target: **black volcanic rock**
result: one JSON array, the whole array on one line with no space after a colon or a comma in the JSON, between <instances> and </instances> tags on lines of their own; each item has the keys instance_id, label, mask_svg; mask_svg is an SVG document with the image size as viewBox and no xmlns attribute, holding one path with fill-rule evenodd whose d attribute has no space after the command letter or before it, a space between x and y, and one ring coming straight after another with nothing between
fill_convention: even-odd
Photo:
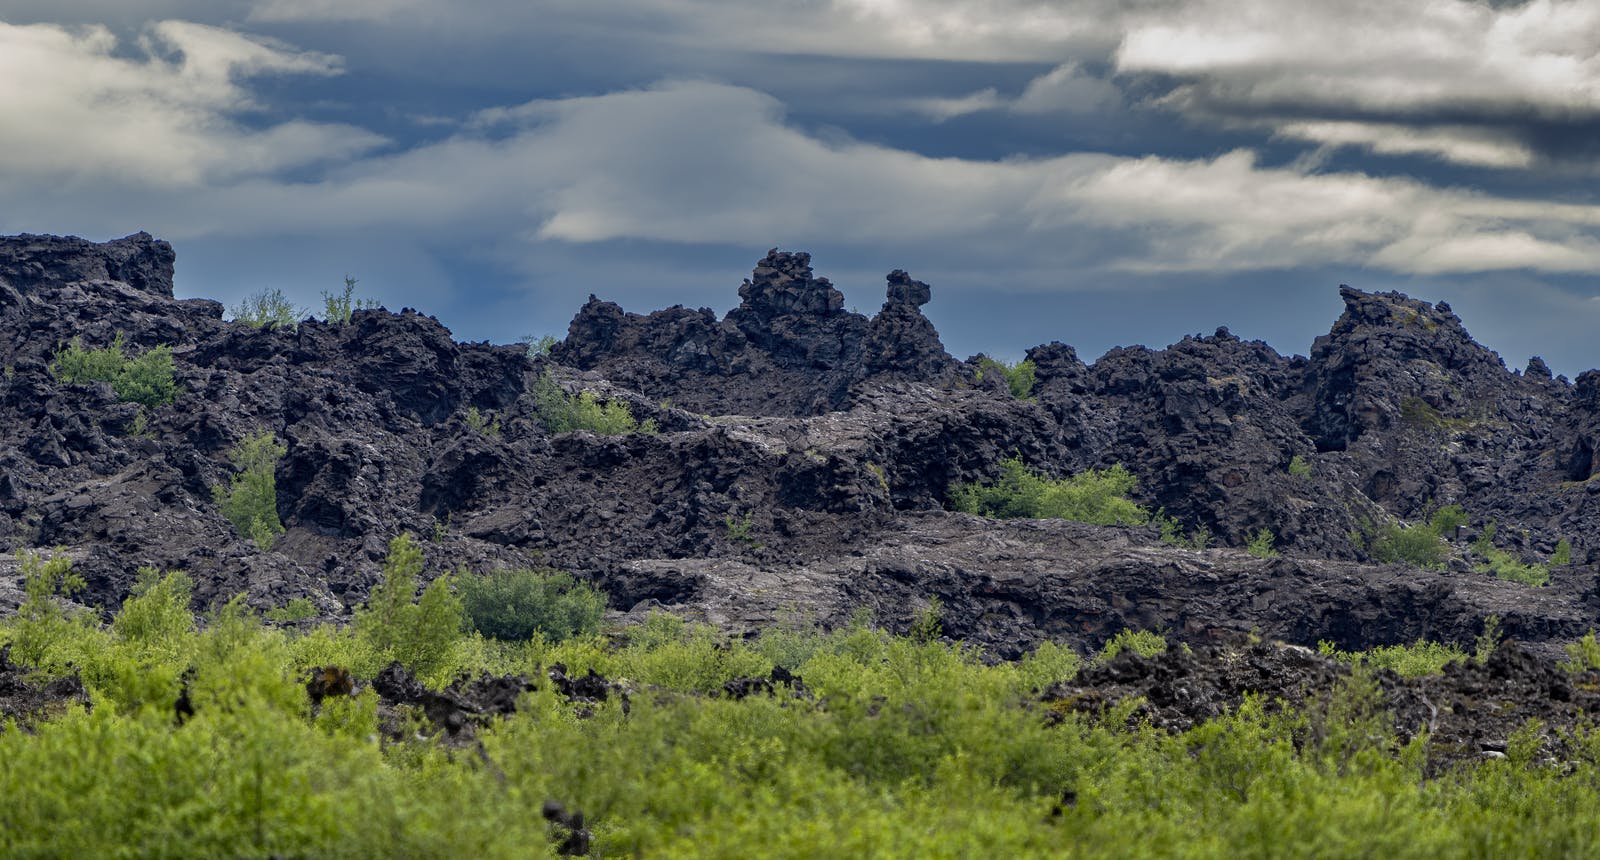
<instances>
[{"instance_id":1,"label":"black volcanic rock","mask_svg":"<svg viewBox=\"0 0 1600 860\"><path fill-rule=\"evenodd\" d=\"M1600 372L1566 383L1535 360L1519 375L1470 338L1448 306L1344 288L1345 312L1305 359L1220 331L1157 350L1130 346L1086 364L1064 343L1030 349L1039 382L1025 400L948 355L922 309L932 290L901 270L889 274L884 307L871 318L843 310L843 296L798 253L771 251L739 290L742 303L725 317L679 306L640 316L591 296L549 358L530 358L522 347L458 343L438 321L414 311L359 310L349 323L256 329L224 321L219 303L173 299L171 248L143 234L103 245L34 235L0 240L0 612L15 608L15 551L65 546L90 585L85 602L113 608L144 565L190 572L201 605L244 593L259 607L307 596L327 616L363 602L391 539L404 531L423 536L428 571L557 565L601 586L626 618L660 605L740 631L803 616L834 624L864 605L890 626L905 626L933 595L946 604L945 630L1011 657L1046 637L1090 649L1126 626L1156 628L1195 643L1249 628L1305 645L1327 638L1348 649L1431 637L1465 644L1493 613L1533 649L1548 652L1590 627L1600 609L1600 581L1589 561L1600 546ZM1114 529L1044 521L995 522L943 511L954 485L992 478L1012 455L1055 477L1120 463L1139 477L1138 500L1216 538L1207 552L1163 546L1152 527ZM1473 531L1496 522L1500 547L1529 562L1546 559L1560 538L1572 541L1575 564L1555 569L1545 589L1502 582L1458 559L1447 573L1368 564L1361 523L1417 519L1450 502L1466 507ZM174 404L150 410L118 400L108 384L61 384L48 369L56 348L73 337L99 347L121 334L132 351L172 344L180 393ZM289 449L277 467L278 513L289 531L267 552L240 538L218 512L211 492L230 478L229 447L265 428ZM588 390L660 425L660 434L549 433L530 391L545 375L568 392ZM1285 557L1258 561L1239 548L1260 529L1273 532Z\"/></svg>"},{"instance_id":2,"label":"black volcanic rock","mask_svg":"<svg viewBox=\"0 0 1600 860\"><path fill-rule=\"evenodd\" d=\"M843 310L843 296L827 279L814 277L808 254L771 250L739 288L741 303L719 322L711 310L690 311L680 306L643 316L624 312L619 306L592 297L570 324L568 337L551 351L556 362L598 372L608 379L692 412L717 415L805 416L843 409L868 382L952 380L957 364L944 350L935 329L918 308L930 298L929 287L899 270L889 276L888 301L874 319Z\"/></svg>"},{"instance_id":3,"label":"black volcanic rock","mask_svg":"<svg viewBox=\"0 0 1600 860\"><path fill-rule=\"evenodd\" d=\"M148 233L140 232L112 242L96 243L78 238L23 234L0 243L0 281L25 292L37 286L85 281L117 281L159 296L172 299L175 253L169 243L155 239Z\"/></svg>"}]
</instances>

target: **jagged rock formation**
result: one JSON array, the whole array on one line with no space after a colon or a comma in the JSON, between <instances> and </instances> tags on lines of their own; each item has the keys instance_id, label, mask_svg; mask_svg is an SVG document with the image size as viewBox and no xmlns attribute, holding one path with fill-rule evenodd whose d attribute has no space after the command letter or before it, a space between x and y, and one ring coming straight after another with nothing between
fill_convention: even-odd
<instances>
[{"instance_id":1,"label":"jagged rock formation","mask_svg":"<svg viewBox=\"0 0 1600 860\"><path fill-rule=\"evenodd\" d=\"M623 613L665 605L737 630L801 618L830 624L866 604L889 624L905 624L934 595L948 607L946 630L1012 656L1045 636L1091 648L1125 626L1158 627L1194 642L1249 628L1296 643L1331 639L1347 649L1427 637L1470 642L1487 614L1501 615L1508 633L1549 648L1588 630L1600 605L1592 559L1599 520L1600 373L1556 380L1539 361L1514 374L1471 338L1447 306L1343 288L1346 312L1303 358L1219 331L1159 350L1130 346L1088 364L1059 342L1030 349L1039 384L1024 401L947 354L922 310L933 291L901 270L889 274L884 307L872 318L844 311L843 296L798 253L771 251L739 289L742 304L725 316L678 307L638 316L592 296L547 360L515 346L457 343L437 321L410 309L357 311L350 323L255 329L227 321L218 302L172 298L173 250L142 233L105 245L43 236L0 240L0 550L66 546L90 582L86 603L114 606L142 565L189 570L203 604L244 592L262 607L307 595L328 615L362 602L390 539L405 530L425 537L430 571L553 563L599 583ZM1140 478L1139 500L1217 538L1204 553L1160 545L1154 529L989 521L942 510L952 484L991 476L1011 454L1056 475L1122 462ZM1445 573L1371 564L1353 533L1361 520L1414 519L1447 502L1464 505L1476 527L1497 521L1503 548L1539 560L1567 537L1576 560L1536 590L1460 566ZM181 394L174 404L142 412L105 386L61 384L48 369L57 346L74 336L101 346L121 333L133 350L172 344ZM235 534L211 496L230 474L227 449L259 428L272 431L289 449L277 468L278 510L288 533L267 553ZM660 424L659 435L552 434L540 421L532 391L545 374L570 391L588 389ZM1257 529L1273 530L1286 557L1263 562L1238 549ZM0 569L0 612L15 605L14 575ZM468 424L468 409L500 427L492 434ZM1310 474L1290 474L1297 456Z\"/></svg>"},{"instance_id":2,"label":"jagged rock formation","mask_svg":"<svg viewBox=\"0 0 1600 860\"><path fill-rule=\"evenodd\" d=\"M958 364L944 351L935 329L919 309L930 298L929 288L901 271L891 272L884 309L873 319L843 310L843 295L825 278L814 278L808 254L770 251L739 289L741 304L719 322L711 310L690 311L680 306L643 316L625 313L619 306L591 297L572 322L568 338L553 350L555 361L599 373L608 380L699 414L812 415L843 408L864 380L936 381L954 375Z\"/></svg>"}]
</instances>

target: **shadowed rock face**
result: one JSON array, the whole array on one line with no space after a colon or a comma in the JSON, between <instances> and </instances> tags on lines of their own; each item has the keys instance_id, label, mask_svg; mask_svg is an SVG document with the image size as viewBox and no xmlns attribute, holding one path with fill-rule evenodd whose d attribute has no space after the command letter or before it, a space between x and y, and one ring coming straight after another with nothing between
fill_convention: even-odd
<instances>
[{"instance_id":1,"label":"shadowed rock face","mask_svg":"<svg viewBox=\"0 0 1600 860\"><path fill-rule=\"evenodd\" d=\"M225 321L219 303L171 298L172 249L143 234L106 244L28 235L0 241L0 551L65 545L90 583L87 603L115 606L142 565L190 571L202 605L243 591L261 607L305 596L331 616L365 600L389 540L404 530L424 536L429 571L555 564L601 585L622 612L662 605L738 630L803 618L830 624L867 605L887 624L904 626L935 595L947 606L946 630L1011 657L1045 637L1093 648L1126 626L1157 628L1194 643L1249 628L1286 641L1353 648L1431 638L1468 643L1490 613L1537 652L1584 633L1600 608L1591 536L1599 533L1600 374L1554 379L1540 361L1515 374L1471 338L1447 306L1343 288L1346 311L1306 357L1288 357L1222 330L1156 350L1129 346L1087 365L1064 343L1030 349L1038 380L1032 399L1015 400L999 380L949 356L922 310L933 290L901 270L888 275L885 304L872 318L843 310L843 295L799 253L771 251L739 289L741 305L726 315L677 307L639 316L591 296L550 358L529 358L522 347L459 343L436 320L413 311L360 310L346 326L309 320L292 329L253 329ZM1160 545L1154 528L1101 528L1061 522L993 522L942 510L953 484L992 477L1010 455L1057 476L1121 462L1139 477L1138 500L1215 537L1204 553ZM1362 519L1414 519L1447 502L1465 505L1475 527L1497 522L1503 549L1542 561L1561 537L1572 541L1574 561L1541 590L1499 581L1462 563L1446 573L1371 564L1351 535ZM132 351L172 344L181 392L176 403L146 412L118 401L109 386L60 384L48 370L55 348L75 336L96 347L122 334ZM239 538L216 510L211 489L229 478L228 448L258 429L271 430L289 449L277 468L278 512L289 532L268 553ZM530 390L544 374L569 391L589 390L659 424L659 435L552 434L540 423ZM1260 561L1239 549L1258 529L1272 530L1285 557ZM15 559L0 560L0 612L16 606ZM492 435L467 424L468 409L501 428Z\"/></svg>"},{"instance_id":2,"label":"shadowed rock face","mask_svg":"<svg viewBox=\"0 0 1600 860\"><path fill-rule=\"evenodd\" d=\"M696 413L804 417L845 408L866 382L906 381L933 382L951 377L959 366L944 350L934 327L919 310L930 298L929 288L900 271L890 274L885 308L873 319L843 310L843 295L825 278L814 278L808 254L772 250L738 290L742 303L719 321L711 310L690 311L680 306L643 316L624 312L619 306L592 297L571 323L568 338L553 350L555 360L581 369L597 371L607 379Z\"/></svg>"}]
</instances>

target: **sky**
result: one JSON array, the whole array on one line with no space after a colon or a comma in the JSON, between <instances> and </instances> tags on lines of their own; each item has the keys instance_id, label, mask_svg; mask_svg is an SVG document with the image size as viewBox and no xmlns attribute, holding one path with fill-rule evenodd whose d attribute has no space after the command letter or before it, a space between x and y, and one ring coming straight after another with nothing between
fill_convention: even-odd
<instances>
[{"instance_id":1,"label":"sky","mask_svg":"<svg viewBox=\"0 0 1600 860\"><path fill-rule=\"evenodd\" d=\"M1115 345L1161 346L1223 326L1289 354L1305 354L1341 313L1338 284L1448 301L1473 335L1518 370L1535 354L1569 377L1600 362L1600 3L1584 0L616 0L0 0L0 233L51 233L106 240L144 229L175 244L178 294L227 302L273 288L312 310L353 276L360 295L435 315L463 341L560 334L590 293L640 313L677 304L726 311L738 303L737 287L768 249L806 250L855 311L877 312L889 270L904 269L933 287L928 314L951 353L1018 359L1029 346L1059 339L1090 361Z\"/></svg>"}]
</instances>

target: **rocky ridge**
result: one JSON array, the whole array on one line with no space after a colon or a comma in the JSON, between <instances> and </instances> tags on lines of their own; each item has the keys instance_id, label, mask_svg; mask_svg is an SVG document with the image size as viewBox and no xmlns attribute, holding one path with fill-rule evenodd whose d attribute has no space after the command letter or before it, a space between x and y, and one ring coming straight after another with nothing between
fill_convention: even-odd
<instances>
[{"instance_id":1,"label":"rocky ridge","mask_svg":"<svg viewBox=\"0 0 1600 860\"><path fill-rule=\"evenodd\" d=\"M142 565L190 571L202 604L243 592L263 608L308 596L325 615L341 615L366 597L389 539L405 530L425 537L430 571L553 563L599 584L623 614L664 606L741 631L785 622L837 623L864 604L889 626L903 625L934 596L946 605L946 630L1009 657L1048 637L1088 650L1128 625L1199 643L1243 629L1302 645L1328 639L1347 649L1430 638L1468 644L1491 613L1533 650L1551 651L1590 628L1600 607L1592 534L1599 534L1600 373L1554 379L1538 360L1516 373L1471 338L1448 306L1342 287L1345 312L1302 358L1219 331L1158 350L1125 347L1088 364L1059 342L1028 351L1039 375L1034 399L1017 400L975 362L949 356L922 310L932 290L901 270L889 274L884 307L871 318L843 310L843 295L799 253L771 251L739 289L740 306L724 316L678 307L639 316L592 297L548 358L519 347L456 342L437 320L415 311L357 310L350 323L257 329L226 321L218 302L174 299L172 247L139 233L107 244L30 235L0 241L0 549L65 546L89 581L86 603L114 607ZM1121 462L1138 476L1140 500L1216 537L1205 551L1163 546L1152 528L1107 528L1060 522L995 522L943 510L953 483L990 477L1011 454L1058 476ZM1496 522L1501 546L1530 560L1547 558L1561 538L1572 542L1574 561L1536 590L1458 565L1443 573L1373 564L1353 535L1362 521L1419 520L1435 505L1463 504L1475 528ZM132 349L172 345L181 395L143 416L104 385L62 385L48 370L55 349L73 336L100 346L121 333ZM227 449L260 427L287 444L275 478L286 535L267 553L235 535L210 495L228 476ZM552 434L539 422L531 391L546 373L567 391L590 390L659 423L658 435ZM1240 547L1261 528L1275 532L1283 557L1257 560ZM0 609L15 604L14 575L0 567ZM469 408L500 422L497 435L470 426Z\"/></svg>"}]
</instances>

